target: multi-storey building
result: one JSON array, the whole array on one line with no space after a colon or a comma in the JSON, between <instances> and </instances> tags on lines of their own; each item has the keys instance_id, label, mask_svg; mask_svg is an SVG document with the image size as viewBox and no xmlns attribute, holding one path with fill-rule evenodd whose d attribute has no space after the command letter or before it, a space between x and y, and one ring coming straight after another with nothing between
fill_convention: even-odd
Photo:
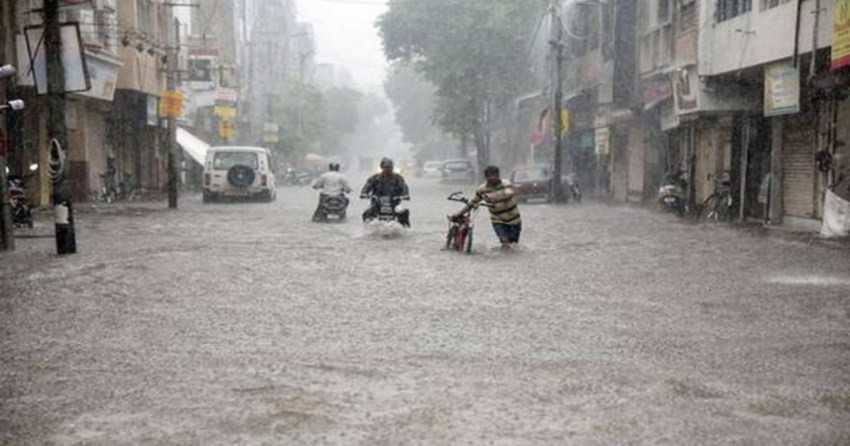
<instances>
[{"instance_id":1,"label":"multi-storey building","mask_svg":"<svg viewBox=\"0 0 850 446\"><path fill-rule=\"evenodd\" d=\"M721 166L740 173L735 184L743 214L753 214L759 189L771 191L762 203L773 222L814 223L823 216L823 199L826 188L836 183L850 168L842 163L825 164L818 161L830 158L846 159L848 134L850 130L850 103L848 99L848 66L829 66L833 39L849 39L834 32L833 26L839 13L848 21L847 1L811 0L795 2L787 0L749 0L745 1L707 0L700 3L699 49L697 75L703 91L731 89L752 92L756 98L755 107L748 109L744 125L734 128L732 139L741 141L738 150L724 151L714 157L730 159ZM709 149L706 157L709 161L708 169L697 168L698 175L712 168ZM838 2L844 5L842 13L835 9Z\"/></svg>"}]
</instances>

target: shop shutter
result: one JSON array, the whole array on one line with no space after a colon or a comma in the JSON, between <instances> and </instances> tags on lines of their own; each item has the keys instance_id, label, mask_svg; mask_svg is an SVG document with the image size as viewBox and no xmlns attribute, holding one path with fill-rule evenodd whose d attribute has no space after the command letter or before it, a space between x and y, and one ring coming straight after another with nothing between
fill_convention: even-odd
<instances>
[{"instance_id":1,"label":"shop shutter","mask_svg":"<svg viewBox=\"0 0 850 446\"><path fill-rule=\"evenodd\" d=\"M815 169L814 156L814 127L810 119L804 114L783 117L782 146L782 207L784 215L795 217L814 218Z\"/></svg>"}]
</instances>

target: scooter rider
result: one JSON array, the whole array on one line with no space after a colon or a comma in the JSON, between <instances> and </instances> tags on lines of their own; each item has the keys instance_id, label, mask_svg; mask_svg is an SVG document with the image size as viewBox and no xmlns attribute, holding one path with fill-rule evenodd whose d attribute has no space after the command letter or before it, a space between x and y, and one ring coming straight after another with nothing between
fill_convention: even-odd
<instances>
[{"instance_id":1,"label":"scooter rider","mask_svg":"<svg viewBox=\"0 0 850 446\"><path fill-rule=\"evenodd\" d=\"M389 158L383 158L380 164L381 172L370 177L362 189L360 197L365 199L371 196L378 197L386 196L408 200L410 199L408 186L402 176L393 172L394 162ZM410 227L409 214L409 210L397 207L396 211L399 223L406 227ZM374 202L362 215L364 221L372 219L376 217L379 211L377 203Z\"/></svg>"},{"instance_id":2,"label":"scooter rider","mask_svg":"<svg viewBox=\"0 0 850 446\"><path fill-rule=\"evenodd\" d=\"M322 209L322 201L325 196L340 196L344 201L347 208L349 201L345 194L353 191L344 175L339 172L340 164L335 162L329 164L329 171L322 174L314 182L312 187L317 190L322 190L319 197L319 202L313 217L313 221L321 221Z\"/></svg>"}]
</instances>

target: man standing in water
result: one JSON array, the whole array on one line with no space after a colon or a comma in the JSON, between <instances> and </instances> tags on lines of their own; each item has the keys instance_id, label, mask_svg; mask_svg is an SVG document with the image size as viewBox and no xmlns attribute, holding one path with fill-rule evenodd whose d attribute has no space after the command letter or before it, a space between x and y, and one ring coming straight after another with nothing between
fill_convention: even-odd
<instances>
[{"instance_id":1,"label":"man standing in water","mask_svg":"<svg viewBox=\"0 0 850 446\"><path fill-rule=\"evenodd\" d=\"M503 249L509 249L518 243L522 227L520 213L515 197L515 191L509 181L500 177L500 169L496 166L490 165L484 169L485 182L477 188L475 194L464 208L452 217L458 217L469 210L473 206L483 201L487 204L491 215L491 220L494 230L500 241Z\"/></svg>"}]
</instances>

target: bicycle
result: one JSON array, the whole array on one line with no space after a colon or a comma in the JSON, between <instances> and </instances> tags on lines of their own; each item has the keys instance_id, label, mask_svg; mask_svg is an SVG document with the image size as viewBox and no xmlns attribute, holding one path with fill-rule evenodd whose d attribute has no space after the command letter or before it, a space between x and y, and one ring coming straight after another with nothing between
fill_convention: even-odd
<instances>
[{"instance_id":1,"label":"bicycle","mask_svg":"<svg viewBox=\"0 0 850 446\"><path fill-rule=\"evenodd\" d=\"M714 183L714 192L704 200L700 208L701 209L700 216L703 219L716 221L727 221L731 218L733 203L733 199L731 187L731 183L728 178L728 174L724 173L720 175L715 175L711 178Z\"/></svg>"},{"instance_id":2,"label":"bicycle","mask_svg":"<svg viewBox=\"0 0 850 446\"><path fill-rule=\"evenodd\" d=\"M473 205L462 214L458 216L448 216L449 227L446 237L445 250L465 251L469 255L472 251L474 224L474 219L480 206L488 206L484 203L478 203ZM459 195L463 193L459 191L451 194L447 197L447 200L454 201L469 205L469 200Z\"/></svg>"}]
</instances>

